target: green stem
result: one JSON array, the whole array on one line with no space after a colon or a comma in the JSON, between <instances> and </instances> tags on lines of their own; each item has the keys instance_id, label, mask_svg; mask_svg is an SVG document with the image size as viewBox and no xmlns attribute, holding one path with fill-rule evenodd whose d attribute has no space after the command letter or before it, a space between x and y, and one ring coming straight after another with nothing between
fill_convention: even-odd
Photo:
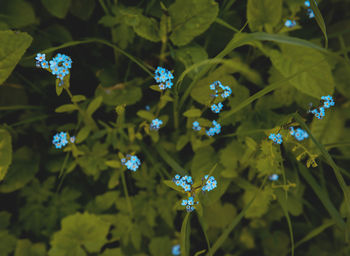
<instances>
[{"instance_id":1,"label":"green stem","mask_svg":"<svg viewBox=\"0 0 350 256\"><path fill-rule=\"evenodd\" d=\"M123 186L124 193L126 198L127 204L131 218L133 217L133 211L131 201L128 193L127 186L124 174L124 171L122 171L121 175Z\"/></svg>"}]
</instances>

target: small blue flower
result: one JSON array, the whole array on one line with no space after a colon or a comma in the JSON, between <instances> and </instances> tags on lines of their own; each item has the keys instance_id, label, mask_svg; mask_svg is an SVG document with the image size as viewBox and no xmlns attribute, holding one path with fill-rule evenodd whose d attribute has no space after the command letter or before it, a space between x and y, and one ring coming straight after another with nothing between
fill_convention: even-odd
<instances>
[{"instance_id":1,"label":"small blue flower","mask_svg":"<svg viewBox=\"0 0 350 256\"><path fill-rule=\"evenodd\" d=\"M291 28L295 26L296 26L296 22L288 19L285 23L285 25L287 28Z\"/></svg>"},{"instance_id":2,"label":"small blue flower","mask_svg":"<svg viewBox=\"0 0 350 256\"><path fill-rule=\"evenodd\" d=\"M307 9L307 12L310 19L315 17L315 15L312 9Z\"/></svg>"},{"instance_id":3,"label":"small blue flower","mask_svg":"<svg viewBox=\"0 0 350 256\"><path fill-rule=\"evenodd\" d=\"M195 121L191 124L193 125L192 129L196 131L200 131L201 129L200 125L199 127L199 122L197 121Z\"/></svg>"},{"instance_id":4,"label":"small blue flower","mask_svg":"<svg viewBox=\"0 0 350 256\"><path fill-rule=\"evenodd\" d=\"M141 163L140 159L136 156L127 155L128 161L126 158L122 158L121 161L122 165L125 165L129 170L136 171L139 167L141 164Z\"/></svg>"},{"instance_id":5,"label":"small blue flower","mask_svg":"<svg viewBox=\"0 0 350 256\"><path fill-rule=\"evenodd\" d=\"M317 119L322 119L325 115L325 111L324 107L320 107L319 109L315 109L311 111Z\"/></svg>"},{"instance_id":6,"label":"small blue flower","mask_svg":"<svg viewBox=\"0 0 350 256\"><path fill-rule=\"evenodd\" d=\"M310 7L310 1L305 1L304 4L306 7Z\"/></svg>"},{"instance_id":7,"label":"small blue flower","mask_svg":"<svg viewBox=\"0 0 350 256\"><path fill-rule=\"evenodd\" d=\"M172 254L175 256L177 256L181 254L180 245L178 244L179 245L174 245L172 248Z\"/></svg>"},{"instance_id":8,"label":"small blue flower","mask_svg":"<svg viewBox=\"0 0 350 256\"><path fill-rule=\"evenodd\" d=\"M41 62L45 60L45 54L42 54L38 53L35 59L39 62Z\"/></svg>"},{"instance_id":9,"label":"small blue flower","mask_svg":"<svg viewBox=\"0 0 350 256\"><path fill-rule=\"evenodd\" d=\"M52 142L55 146L57 148L61 148L67 145L68 144L67 137L67 133L65 132L60 132L53 136L53 138Z\"/></svg>"},{"instance_id":10,"label":"small blue flower","mask_svg":"<svg viewBox=\"0 0 350 256\"><path fill-rule=\"evenodd\" d=\"M278 133L279 134L274 135L276 134L271 133L269 136L269 139L272 140L273 140L273 142L277 144L281 144L283 142L282 137L282 135Z\"/></svg>"},{"instance_id":11,"label":"small blue flower","mask_svg":"<svg viewBox=\"0 0 350 256\"><path fill-rule=\"evenodd\" d=\"M71 136L73 137L70 137L70 142L73 143L75 142L75 136Z\"/></svg>"},{"instance_id":12,"label":"small blue flower","mask_svg":"<svg viewBox=\"0 0 350 256\"><path fill-rule=\"evenodd\" d=\"M145 108L148 112L150 110L150 106L148 105L146 105Z\"/></svg>"},{"instance_id":13,"label":"small blue flower","mask_svg":"<svg viewBox=\"0 0 350 256\"><path fill-rule=\"evenodd\" d=\"M221 131L221 126L218 122L217 124L217 121L213 120L212 123L214 127L208 128L210 129L206 131L207 135L210 136L214 136L215 134L219 134Z\"/></svg>"},{"instance_id":14,"label":"small blue flower","mask_svg":"<svg viewBox=\"0 0 350 256\"><path fill-rule=\"evenodd\" d=\"M269 176L269 180L274 181L278 180L279 176L280 175L274 174L273 174Z\"/></svg>"},{"instance_id":15,"label":"small blue flower","mask_svg":"<svg viewBox=\"0 0 350 256\"><path fill-rule=\"evenodd\" d=\"M213 176L210 176L209 179L207 174L205 177L206 182L204 186L202 187L202 191L210 191L217 187L217 182Z\"/></svg>"},{"instance_id":16,"label":"small blue flower","mask_svg":"<svg viewBox=\"0 0 350 256\"><path fill-rule=\"evenodd\" d=\"M46 69L49 68L48 62L46 60L42 60L44 61L40 61L42 62L40 63L42 68Z\"/></svg>"},{"instance_id":17,"label":"small blue flower","mask_svg":"<svg viewBox=\"0 0 350 256\"><path fill-rule=\"evenodd\" d=\"M232 92L232 89L228 86L224 86L223 88L224 92L221 94L222 98L226 98L230 96Z\"/></svg>"},{"instance_id":18,"label":"small blue flower","mask_svg":"<svg viewBox=\"0 0 350 256\"><path fill-rule=\"evenodd\" d=\"M151 130L158 130L160 129L160 125L164 124L163 123L163 121L159 119L154 119L151 124L150 127Z\"/></svg>"}]
</instances>

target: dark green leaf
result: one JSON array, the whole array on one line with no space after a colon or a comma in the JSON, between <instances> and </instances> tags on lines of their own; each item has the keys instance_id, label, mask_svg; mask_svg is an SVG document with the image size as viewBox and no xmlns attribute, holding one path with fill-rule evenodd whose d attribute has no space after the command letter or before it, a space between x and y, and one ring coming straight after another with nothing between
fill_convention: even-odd
<instances>
[{"instance_id":1,"label":"dark green leaf","mask_svg":"<svg viewBox=\"0 0 350 256\"><path fill-rule=\"evenodd\" d=\"M58 1L54 0L41 0L42 3L49 12L54 16L62 19L65 18L65 17L69 10L71 4L71 0L62 0ZM73 0L75 1L77 0Z\"/></svg>"},{"instance_id":2,"label":"dark green leaf","mask_svg":"<svg viewBox=\"0 0 350 256\"><path fill-rule=\"evenodd\" d=\"M247 17L250 29L253 31L261 30L265 26L267 32L272 32L272 28L280 22L282 13L282 0L248 0L247 7Z\"/></svg>"},{"instance_id":3,"label":"dark green leaf","mask_svg":"<svg viewBox=\"0 0 350 256\"><path fill-rule=\"evenodd\" d=\"M67 112L75 110L78 110L77 106L73 104L67 104L63 105L55 109L55 112L60 113Z\"/></svg>"},{"instance_id":4,"label":"dark green leaf","mask_svg":"<svg viewBox=\"0 0 350 256\"><path fill-rule=\"evenodd\" d=\"M71 4L70 12L75 16L83 20L88 20L91 15L92 14L95 7L95 0L73 0Z\"/></svg>"},{"instance_id":5,"label":"dark green leaf","mask_svg":"<svg viewBox=\"0 0 350 256\"><path fill-rule=\"evenodd\" d=\"M1 181L5 178L8 168L12 161L12 148L11 135L6 130L2 129L0 129L0 181Z\"/></svg>"}]
</instances>

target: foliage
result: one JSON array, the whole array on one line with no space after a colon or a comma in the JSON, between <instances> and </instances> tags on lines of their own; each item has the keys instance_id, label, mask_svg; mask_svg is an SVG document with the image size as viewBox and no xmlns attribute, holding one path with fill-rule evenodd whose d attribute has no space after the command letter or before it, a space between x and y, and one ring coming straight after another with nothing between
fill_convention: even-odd
<instances>
[{"instance_id":1,"label":"foliage","mask_svg":"<svg viewBox=\"0 0 350 256\"><path fill-rule=\"evenodd\" d=\"M262 0L235 1L197 0L132 1L92 0L1 0L0 5L0 219L0 256L127 256L207 255L268 255L350 255L350 206L349 179L350 143L349 122L350 118L349 89L350 4L346 1Z\"/></svg>"}]
</instances>

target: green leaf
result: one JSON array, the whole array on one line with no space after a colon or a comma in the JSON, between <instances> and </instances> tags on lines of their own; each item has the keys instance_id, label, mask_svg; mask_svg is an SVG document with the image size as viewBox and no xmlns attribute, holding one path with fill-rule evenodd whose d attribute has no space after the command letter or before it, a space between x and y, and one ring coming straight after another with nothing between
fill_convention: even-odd
<instances>
[{"instance_id":1,"label":"green leaf","mask_svg":"<svg viewBox=\"0 0 350 256\"><path fill-rule=\"evenodd\" d=\"M324 36L325 40L325 48L328 48L328 38L326 30L326 26L324 20L320 11L315 1L313 0L310 1L310 6L313 11L314 12L316 21L322 32Z\"/></svg>"},{"instance_id":2,"label":"green leaf","mask_svg":"<svg viewBox=\"0 0 350 256\"><path fill-rule=\"evenodd\" d=\"M138 24L133 26L135 33L144 38L153 42L159 42L160 40L159 29L159 25L157 21L153 18L145 17L147 16L140 15Z\"/></svg>"},{"instance_id":3,"label":"green leaf","mask_svg":"<svg viewBox=\"0 0 350 256\"><path fill-rule=\"evenodd\" d=\"M212 0L176 0L175 3L170 6L168 10L171 18L172 30L170 37L171 40L175 45L180 46L185 45L192 41L195 37L201 34L206 31L209 27L215 20L218 14L219 10L218 3Z\"/></svg>"},{"instance_id":4,"label":"green leaf","mask_svg":"<svg viewBox=\"0 0 350 256\"><path fill-rule=\"evenodd\" d=\"M119 185L119 180L120 172L116 170L114 170L113 173L110 178L108 182L108 189L112 189Z\"/></svg>"},{"instance_id":5,"label":"green leaf","mask_svg":"<svg viewBox=\"0 0 350 256\"><path fill-rule=\"evenodd\" d=\"M14 249L16 244L16 237L8 233L8 230L0 230L0 242L1 240L0 247L0 252L1 256L6 256L10 254Z\"/></svg>"},{"instance_id":6,"label":"green leaf","mask_svg":"<svg viewBox=\"0 0 350 256\"><path fill-rule=\"evenodd\" d=\"M177 141L176 146L176 150L178 151L182 150L182 149L189 141L189 136L185 135L181 135Z\"/></svg>"},{"instance_id":7,"label":"green leaf","mask_svg":"<svg viewBox=\"0 0 350 256\"><path fill-rule=\"evenodd\" d=\"M73 15L85 21L88 20L91 15L92 14L95 7L95 0L74 0L73 2L72 0L70 11Z\"/></svg>"},{"instance_id":8,"label":"green leaf","mask_svg":"<svg viewBox=\"0 0 350 256\"><path fill-rule=\"evenodd\" d=\"M55 109L55 112L57 113L70 112L68 111L78 110L78 107L76 105L72 104L66 104L64 105L63 105Z\"/></svg>"},{"instance_id":9,"label":"green leaf","mask_svg":"<svg viewBox=\"0 0 350 256\"><path fill-rule=\"evenodd\" d=\"M0 229L5 229L9 226L10 222L11 214L5 211L1 211L0 214Z\"/></svg>"},{"instance_id":10,"label":"green leaf","mask_svg":"<svg viewBox=\"0 0 350 256\"><path fill-rule=\"evenodd\" d=\"M85 101L86 99L87 98L83 95L74 95L71 100L72 102L76 102Z\"/></svg>"},{"instance_id":11,"label":"green leaf","mask_svg":"<svg viewBox=\"0 0 350 256\"><path fill-rule=\"evenodd\" d=\"M61 230L55 233L50 243L51 244L51 248L49 252L49 256L60 256L64 255L79 256L83 256L87 255L82 246L90 253L95 253L99 252L103 245L107 243L107 239L106 239L110 225L110 224L106 222L101 220L98 216L87 213L77 213L67 217L62 220L61 225Z\"/></svg>"},{"instance_id":12,"label":"green leaf","mask_svg":"<svg viewBox=\"0 0 350 256\"><path fill-rule=\"evenodd\" d=\"M207 174L216 162L216 155L215 150L210 146L206 146L208 147L204 147L197 150L192 160L191 169L191 173L194 180L199 180Z\"/></svg>"},{"instance_id":13,"label":"green leaf","mask_svg":"<svg viewBox=\"0 0 350 256\"><path fill-rule=\"evenodd\" d=\"M271 187L265 187L264 190L257 194L256 199L249 208L246 212L245 215L246 218L259 218L265 214L268 210L268 207L272 198L272 196L273 192ZM255 195L258 190L258 188L254 188L253 190L250 189L245 191L243 196L243 200L246 206L250 202Z\"/></svg>"},{"instance_id":14,"label":"green leaf","mask_svg":"<svg viewBox=\"0 0 350 256\"><path fill-rule=\"evenodd\" d=\"M17 243L14 256L44 256L46 255L46 251L45 246L43 243L38 243L32 244L30 240L26 239L20 239L22 240L18 240Z\"/></svg>"},{"instance_id":15,"label":"green leaf","mask_svg":"<svg viewBox=\"0 0 350 256\"><path fill-rule=\"evenodd\" d=\"M58 1L54 0L41 0L42 3L49 12L51 14L54 16L62 19L65 18L65 17L69 10L71 4L71 0L62 0ZM75 1L77 0L73 0Z\"/></svg>"},{"instance_id":16,"label":"green leaf","mask_svg":"<svg viewBox=\"0 0 350 256\"><path fill-rule=\"evenodd\" d=\"M84 141L89 135L91 131L90 127L86 126L82 128L78 133L76 139L76 143L79 143Z\"/></svg>"},{"instance_id":17,"label":"green leaf","mask_svg":"<svg viewBox=\"0 0 350 256\"><path fill-rule=\"evenodd\" d=\"M120 168L121 166L121 162L116 160L109 160L105 161L106 165L113 168Z\"/></svg>"},{"instance_id":18,"label":"green leaf","mask_svg":"<svg viewBox=\"0 0 350 256\"><path fill-rule=\"evenodd\" d=\"M232 222L237 215L237 211L235 207L231 204L227 203L223 204L220 203L220 201L216 201L216 202L204 208L204 214L203 218L205 219L205 222L208 226L223 229L221 228L225 228L228 224Z\"/></svg>"},{"instance_id":19,"label":"green leaf","mask_svg":"<svg viewBox=\"0 0 350 256\"><path fill-rule=\"evenodd\" d=\"M149 245L149 249L151 253L151 255L156 256L166 256L170 255L171 247L172 245L170 240L169 237L165 236L161 237L156 237L152 238L150 243Z\"/></svg>"},{"instance_id":20,"label":"green leaf","mask_svg":"<svg viewBox=\"0 0 350 256\"><path fill-rule=\"evenodd\" d=\"M332 96L335 85L332 74L330 65L326 62L319 63L325 58L321 53L315 50L302 47L280 44L281 52L272 49L265 51L271 60L274 66L285 78L297 72L306 71L288 81L297 89L302 92L318 99L322 96L330 94ZM312 65L312 68L308 67Z\"/></svg>"},{"instance_id":21,"label":"green leaf","mask_svg":"<svg viewBox=\"0 0 350 256\"><path fill-rule=\"evenodd\" d=\"M2 1L3 3L4 4L0 3L0 17L5 16L3 19L8 24L10 28L14 29L15 28L21 28L35 23L35 15L34 10L31 4L26 1L20 0L12 0L10 1Z\"/></svg>"},{"instance_id":22,"label":"green leaf","mask_svg":"<svg viewBox=\"0 0 350 256\"><path fill-rule=\"evenodd\" d=\"M180 243L181 255L184 256L188 256L190 251L190 212L188 212L185 217L182 224L181 231Z\"/></svg>"},{"instance_id":23,"label":"green leaf","mask_svg":"<svg viewBox=\"0 0 350 256\"><path fill-rule=\"evenodd\" d=\"M149 121L152 121L154 119L154 115L150 112L145 110L139 110L137 113L138 116Z\"/></svg>"},{"instance_id":24,"label":"green leaf","mask_svg":"<svg viewBox=\"0 0 350 256\"><path fill-rule=\"evenodd\" d=\"M8 170L6 178L0 186L0 193L9 193L19 189L25 186L29 182L33 179L36 173L39 169L39 160L37 154L27 147L22 147L15 152L13 156L13 161L11 165Z\"/></svg>"},{"instance_id":25,"label":"green leaf","mask_svg":"<svg viewBox=\"0 0 350 256\"><path fill-rule=\"evenodd\" d=\"M163 180L163 183L169 187L179 192L185 193L184 192L184 191L182 187L178 186L171 180Z\"/></svg>"},{"instance_id":26,"label":"green leaf","mask_svg":"<svg viewBox=\"0 0 350 256\"><path fill-rule=\"evenodd\" d=\"M244 149L242 145L237 141L234 140L222 150L221 150L219 154L220 156L220 162L225 168L225 170L220 174L224 177L231 178L237 177L238 175L237 169L239 160L243 157Z\"/></svg>"},{"instance_id":27,"label":"green leaf","mask_svg":"<svg viewBox=\"0 0 350 256\"><path fill-rule=\"evenodd\" d=\"M249 26L252 31L262 30L264 25L267 31L268 32L273 32L272 27L276 26L280 22L282 13L282 0L248 0L247 7L247 17Z\"/></svg>"},{"instance_id":28,"label":"green leaf","mask_svg":"<svg viewBox=\"0 0 350 256\"><path fill-rule=\"evenodd\" d=\"M186 69L193 65L194 64L208 59L208 55L204 48L198 45L199 46L195 46L183 47L175 51L176 57L179 61L183 63ZM203 67L200 67L193 70L189 73L189 77L194 78L195 76Z\"/></svg>"},{"instance_id":29,"label":"green leaf","mask_svg":"<svg viewBox=\"0 0 350 256\"><path fill-rule=\"evenodd\" d=\"M0 39L1 37L0 46L0 86L6 80L13 70L19 61L26 50L30 45L32 41L32 37L26 33L10 31L0 31Z\"/></svg>"},{"instance_id":30,"label":"green leaf","mask_svg":"<svg viewBox=\"0 0 350 256\"><path fill-rule=\"evenodd\" d=\"M86 114L91 116L100 106L102 102L103 98L102 96L99 96L97 97L91 101L86 111Z\"/></svg>"},{"instance_id":31,"label":"green leaf","mask_svg":"<svg viewBox=\"0 0 350 256\"><path fill-rule=\"evenodd\" d=\"M130 105L134 104L142 98L142 92L141 88L134 86L129 86L121 90L106 90L100 87L97 89L95 95L98 96L100 95L103 96L103 103L110 106L114 106L126 104L126 105Z\"/></svg>"},{"instance_id":32,"label":"green leaf","mask_svg":"<svg viewBox=\"0 0 350 256\"><path fill-rule=\"evenodd\" d=\"M194 109L187 110L187 111L183 113L183 115L190 118L193 117L200 117L201 115L202 114L200 109L192 108Z\"/></svg>"},{"instance_id":33,"label":"green leaf","mask_svg":"<svg viewBox=\"0 0 350 256\"><path fill-rule=\"evenodd\" d=\"M6 130L2 129L0 129L0 181L1 181L5 178L7 171L8 168L12 161L12 148L11 135Z\"/></svg>"},{"instance_id":34,"label":"green leaf","mask_svg":"<svg viewBox=\"0 0 350 256\"><path fill-rule=\"evenodd\" d=\"M62 85L58 85L60 84L60 80L58 79L56 79L55 83L55 87L57 96L60 96L63 91L64 87Z\"/></svg>"},{"instance_id":35,"label":"green leaf","mask_svg":"<svg viewBox=\"0 0 350 256\"><path fill-rule=\"evenodd\" d=\"M100 256L124 256L124 255L121 250L120 248L115 248L111 249L107 248Z\"/></svg>"}]
</instances>

